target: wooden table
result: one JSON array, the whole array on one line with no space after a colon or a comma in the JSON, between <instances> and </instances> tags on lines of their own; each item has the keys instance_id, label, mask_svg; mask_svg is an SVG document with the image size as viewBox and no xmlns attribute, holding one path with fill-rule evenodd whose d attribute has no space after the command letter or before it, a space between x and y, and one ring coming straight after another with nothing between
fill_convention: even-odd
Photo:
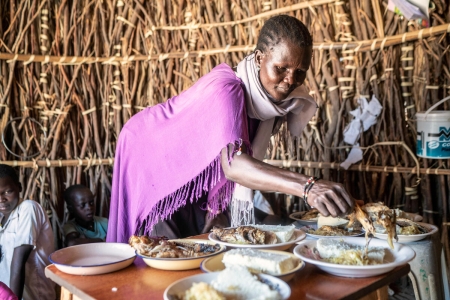
<instances>
[{"instance_id":1,"label":"wooden table","mask_svg":"<svg viewBox=\"0 0 450 300\"><path fill-rule=\"evenodd\" d=\"M45 271L46 276L61 286L61 300L76 299L162 299L164 290L176 280L203 272L199 269L184 271L166 271L148 267L141 258L137 257L132 265L124 269L109 274L85 276L72 275L61 272L53 265L48 266ZM349 278L333 276L322 271L315 266L307 263L304 268L296 273L295 277L288 283L291 288L291 299L387 299L387 285L401 277L407 275L410 269L409 263L399 267L385 274L367 278ZM195 238L203 237L203 235Z\"/></svg>"}]
</instances>

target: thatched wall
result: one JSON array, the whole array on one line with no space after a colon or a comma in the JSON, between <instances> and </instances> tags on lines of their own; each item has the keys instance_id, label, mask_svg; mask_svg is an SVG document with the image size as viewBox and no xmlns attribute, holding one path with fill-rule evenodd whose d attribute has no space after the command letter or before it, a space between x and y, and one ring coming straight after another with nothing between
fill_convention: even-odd
<instances>
[{"instance_id":1,"label":"thatched wall","mask_svg":"<svg viewBox=\"0 0 450 300\"><path fill-rule=\"evenodd\" d=\"M273 139L269 159L271 163L344 183L355 197L369 201L383 201L392 206L423 214L426 222L439 224L448 252L449 175L448 160L430 160L415 157L415 112L425 110L448 94L450 86L449 53L450 10L445 0L435 1L431 16L431 28L425 28L401 18L386 9L387 1L374 0L350 1L319 0L306 2L300 1L207 0L151 1L138 0L98 1L76 0L69 1L12 0L0 2L0 130L5 129L5 144L17 157L0 145L0 159L9 164L19 166L24 185L23 197L38 200L53 216L52 220L57 235L65 216L61 194L65 187L75 183L84 183L97 193L99 213L107 216L115 142L122 126L130 117L144 108L162 102L190 86L197 79L222 61L234 66L254 48L259 30L266 19L272 15L284 13L296 16L308 26L314 38L314 58L305 83L321 108L300 139L293 139L284 131ZM357 96L370 98L373 94L380 100L383 110L376 125L362 134L359 143L366 150L363 161L345 171L338 165L347 158L349 147L343 141L343 128L353 119L349 112L357 106ZM437 109L448 110L448 102ZM42 129L33 120L43 125Z\"/></svg>"}]
</instances>

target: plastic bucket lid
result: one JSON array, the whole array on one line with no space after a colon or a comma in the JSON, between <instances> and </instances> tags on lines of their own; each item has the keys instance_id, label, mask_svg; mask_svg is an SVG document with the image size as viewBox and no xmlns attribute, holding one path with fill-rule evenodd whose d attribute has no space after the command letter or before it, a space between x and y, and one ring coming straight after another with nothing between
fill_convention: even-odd
<instances>
[{"instance_id":1,"label":"plastic bucket lid","mask_svg":"<svg viewBox=\"0 0 450 300\"><path fill-rule=\"evenodd\" d=\"M416 117L417 121L435 121L450 122L450 111L433 111L428 113L426 112L418 112L416 113Z\"/></svg>"}]
</instances>

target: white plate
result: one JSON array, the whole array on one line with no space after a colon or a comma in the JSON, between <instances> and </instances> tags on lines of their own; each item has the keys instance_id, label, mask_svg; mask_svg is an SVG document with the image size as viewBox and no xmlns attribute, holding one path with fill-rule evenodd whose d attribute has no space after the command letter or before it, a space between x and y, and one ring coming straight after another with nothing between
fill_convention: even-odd
<instances>
[{"instance_id":1,"label":"white plate","mask_svg":"<svg viewBox=\"0 0 450 300\"><path fill-rule=\"evenodd\" d=\"M56 251L49 255L49 259L60 271L75 275L95 275L109 273L122 269L132 264L136 256L134 248L125 243L91 243L68 247Z\"/></svg>"},{"instance_id":2,"label":"white plate","mask_svg":"<svg viewBox=\"0 0 450 300\"><path fill-rule=\"evenodd\" d=\"M207 238L212 241L226 246L230 248L248 248L257 249L280 250L287 250L292 245L305 239L306 235L304 232L298 229L295 229L292 237L288 242L272 244L239 244L224 242L218 239L215 234L211 232Z\"/></svg>"},{"instance_id":3,"label":"white plate","mask_svg":"<svg viewBox=\"0 0 450 300\"><path fill-rule=\"evenodd\" d=\"M409 243L421 240L437 232L439 228L431 224L426 223L416 222L418 224L428 229L428 233L421 234L407 235L398 235L398 243ZM388 236L387 234L377 233L374 234L375 237L383 240L387 240Z\"/></svg>"},{"instance_id":4,"label":"white plate","mask_svg":"<svg viewBox=\"0 0 450 300\"><path fill-rule=\"evenodd\" d=\"M303 231L304 231L307 236L313 238L317 239L322 238L332 238L349 237L356 237L364 235L366 233L362 232L353 234L344 236L328 236L312 234L307 232L307 226L304 226L299 229ZM314 229L317 229L317 226L308 226Z\"/></svg>"},{"instance_id":5,"label":"white plate","mask_svg":"<svg viewBox=\"0 0 450 300\"><path fill-rule=\"evenodd\" d=\"M301 212L296 212L289 215L290 219L296 220L297 222L298 223L302 225L313 225L317 224L318 220L318 217L313 219L305 220L301 219L301 217L308 211L299 211Z\"/></svg>"},{"instance_id":6,"label":"white plate","mask_svg":"<svg viewBox=\"0 0 450 300\"><path fill-rule=\"evenodd\" d=\"M200 263L206 258L217 255L222 252L226 250L226 246L220 244L220 250L210 254L203 256L188 258L155 258L139 254L136 250L136 254L143 259L146 264L151 267L164 270L184 270L195 269L200 267ZM173 241L189 243L202 243L206 244L215 245L216 243L207 240L201 239L175 239L169 241Z\"/></svg>"},{"instance_id":7,"label":"white plate","mask_svg":"<svg viewBox=\"0 0 450 300\"><path fill-rule=\"evenodd\" d=\"M213 272L211 273L199 274L187 277L179 280L175 282L168 286L164 292L164 300L170 300L175 299L172 295L177 295L184 292L190 288L191 288L193 283L197 283L201 282L210 283L217 277L220 272ZM276 286L278 291L281 296L281 299L288 299L291 293L290 287L282 280L269 275L259 274L258 276L263 279L267 282L269 282L271 286Z\"/></svg>"},{"instance_id":8,"label":"white plate","mask_svg":"<svg viewBox=\"0 0 450 300\"><path fill-rule=\"evenodd\" d=\"M381 247L386 248L385 263L377 265L359 266L337 264L321 261L311 257L308 252L316 246L317 240L308 240L302 241L299 245L294 248L294 254L306 262L315 265L322 270L333 275L345 277L369 277L378 275L389 272L396 267L407 263L415 258L415 252L409 247L405 245L397 243L394 243L394 250L390 249L385 241L381 240L373 239L370 242L369 247ZM358 245L364 246L366 242L365 237L345 237L343 238L338 238L348 243Z\"/></svg>"},{"instance_id":9,"label":"white plate","mask_svg":"<svg viewBox=\"0 0 450 300\"><path fill-rule=\"evenodd\" d=\"M206 259L201 263L200 268L202 271L207 273L221 271L225 269L225 266L222 261L224 253L219 254L219 255ZM296 260L299 260L299 264L293 269L288 272L283 273L278 275L271 275L275 277L279 278L286 282L293 278L296 272L303 268L305 264L300 258L300 260L293 254L289 252L276 250L259 250L262 251L291 256L296 258Z\"/></svg>"}]
</instances>

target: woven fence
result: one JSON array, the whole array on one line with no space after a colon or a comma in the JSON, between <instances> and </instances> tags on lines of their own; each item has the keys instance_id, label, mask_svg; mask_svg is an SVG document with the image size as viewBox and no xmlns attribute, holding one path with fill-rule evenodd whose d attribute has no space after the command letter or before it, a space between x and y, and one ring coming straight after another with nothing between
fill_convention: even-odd
<instances>
[{"instance_id":1,"label":"woven fence","mask_svg":"<svg viewBox=\"0 0 450 300\"><path fill-rule=\"evenodd\" d=\"M200 77L222 62L233 66L253 51L260 28L271 15L284 14L295 16L306 24L313 36L314 46L312 65L308 72L306 83L319 106L316 116L310 121L301 138L292 138L284 128L272 140L266 162L307 174L344 183L354 197L367 201L382 201L391 206L424 215L424 222L439 224L448 258L449 179L449 160L434 160L415 157L415 147L417 139L415 112L426 110L450 93L450 58L449 49L450 16L448 4L443 0L431 1L429 28L415 21L409 21L387 10L387 1L373 0L319 1L188 0L46 1L42 0L0 1L0 130L4 133L0 153L2 163L17 166L24 186L23 197L39 201L51 216L57 239L66 216L61 193L66 187L76 183L86 184L96 194L98 213L107 217L116 140L122 127L130 117L143 109L165 101L190 86ZM384 108L375 125L361 135L358 142L364 153L363 160L345 170L340 165L347 157L351 146L343 142L343 130L354 117L349 113L358 106L358 97L370 99L374 95ZM448 110L450 104L444 103L437 109Z\"/></svg>"}]
</instances>

